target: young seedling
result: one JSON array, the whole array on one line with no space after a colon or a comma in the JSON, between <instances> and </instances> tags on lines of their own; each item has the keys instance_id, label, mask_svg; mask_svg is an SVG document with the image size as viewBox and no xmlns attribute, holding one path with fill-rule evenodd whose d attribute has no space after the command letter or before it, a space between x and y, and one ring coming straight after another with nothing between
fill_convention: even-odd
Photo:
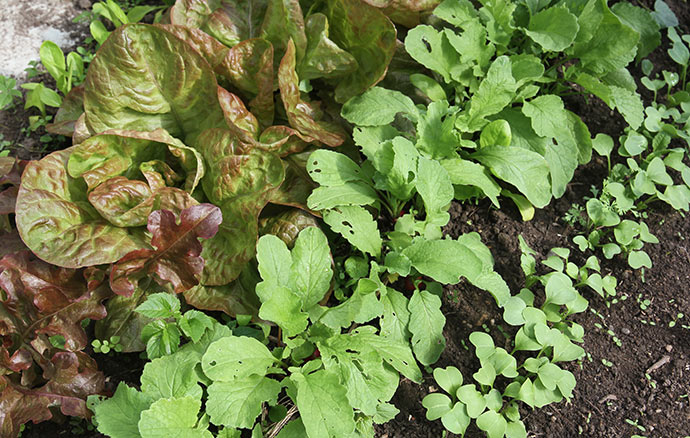
<instances>
[{"instance_id":1,"label":"young seedling","mask_svg":"<svg viewBox=\"0 0 690 438\"><path fill-rule=\"evenodd\" d=\"M10 77L0 75L0 111L14 108L14 102L15 98L21 98L21 93L16 87L16 80Z\"/></svg>"},{"instance_id":2,"label":"young seedling","mask_svg":"<svg viewBox=\"0 0 690 438\"><path fill-rule=\"evenodd\" d=\"M41 45L40 52L40 57L42 63L48 72L55 80L59 91L66 95L71 91L72 87L81 83L85 77L85 66L83 58L76 52L70 52L66 57L58 45L51 41L46 41Z\"/></svg>"},{"instance_id":3,"label":"young seedling","mask_svg":"<svg viewBox=\"0 0 690 438\"><path fill-rule=\"evenodd\" d=\"M136 308L135 312L154 320L142 328L142 340L146 345L146 352L149 360L171 354L178 350L182 333L196 343L212 325L212 321L210 317L197 310L189 310L182 314L180 310L180 301L176 296L162 292L149 295L146 301Z\"/></svg>"},{"instance_id":4,"label":"young seedling","mask_svg":"<svg viewBox=\"0 0 690 438\"><path fill-rule=\"evenodd\" d=\"M123 347L120 343L120 336L112 336L108 339L101 340L97 339L93 340L91 344L94 349L94 352L98 353L107 354L112 351L117 352L122 352Z\"/></svg>"}]
</instances>

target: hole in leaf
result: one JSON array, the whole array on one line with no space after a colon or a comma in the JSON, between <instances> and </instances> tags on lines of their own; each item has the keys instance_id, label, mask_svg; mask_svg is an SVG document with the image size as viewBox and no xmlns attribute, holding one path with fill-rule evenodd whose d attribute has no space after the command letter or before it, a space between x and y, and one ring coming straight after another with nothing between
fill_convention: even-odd
<instances>
[{"instance_id":1,"label":"hole in leaf","mask_svg":"<svg viewBox=\"0 0 690 438\"><path fill-rule=\"evenodd\" d=\"M428 52L431 53L432 50L431 47L430 43L425 39L427 38L422 38L422 42L423 42Z\"/></svg>"}]
</instances>

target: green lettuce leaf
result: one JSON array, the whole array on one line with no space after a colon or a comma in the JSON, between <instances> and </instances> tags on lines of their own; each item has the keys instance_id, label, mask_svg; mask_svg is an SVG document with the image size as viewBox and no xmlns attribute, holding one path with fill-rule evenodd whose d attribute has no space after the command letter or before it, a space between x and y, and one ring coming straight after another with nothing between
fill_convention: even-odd
<instances>
[{"instance_id":1,"label":"green lettuce leaf","mask_svg":"<svg viewBox=\"0 0 690 438\"><path fill-rule=\"evenodd\" d=\"M163 128L173 136L193 145L196 138L203 130L225 126L223 115L217 99L217 83L211 66L189 45L172 34L160 28L142 24L133 24L118 28L101 47L97 56L91 63L86 77L84 102L87 127L96 134L111 129L124 129L140 131L153 131L158 128Z\"/></svg>"},{"instance_id":2,"label":"green lettuce leaf","mask_svg":"<svg viewBox=\"0 0 690 438\"><path fill-rule=\"evenodd\" d=\"M313 139L329 146L337 146L343 143L345 137L343 132L337 125L321 121L314 120L314 110L308 103L303 101L300 95L299 84L299 79L295 70L296 62L296 52L295 45L292 41L288 43L286 52L280 63L278 78L280 93L290 125L306 137L305 140Z\"/></svg>"},{"instance_id":3,"label":"green lettuce leaf","mask_svg":"<svg viewBox=\"0 0 690 438\"><path fill-rule=\"evenodd\" d=\"M379 10L359 0L327 0L325 12L330 24L330 38L341 48L349 52L358 64L358 69L348 75L340 77L334 82L335 88L335 98L337 102L343 103L352 97L360 94L383 79L395 51L396 43L396 29L392 22Z\"/></svg>"},{"instance_id":4,"label":"green lettuce leaf","mask_svg":"<svg viewBox=\"0 0 690 438\"><path fill-rule=\"evenodd\" d=\"M297 70L299 77L303 80L310 80L316 78L328 78L348 75L354 72L358 68L358 64L355 58L349 53L341 48L329 38L329 25L327 17L323 14L319 13L314 13L307 18L306 23L306 27L307 45L305 54L298 66Z\"/></svg>"},{"instance_id":5,"label":"green lettuce leaf","mask_svg":"<svg viewBox=\"0 0 690 438\"><path fill-rule=\"evenodd\" d=\"M261 27L268 4L268 0L180 0L170 9L170 20L172 24L192 28L198 28L212 36L227 46L232 47L244 40L259 36Z\"/></svg>"},{"instance_id":6,"label":"green lettuce leaf","mask_svg":"<svg viewBox=\"0 0 690 438\"><path fill-rule=\"evenodd\" d=\"M208 286L224 285L235 279L253 256L258 234L258 218L259 214L270 198L271 192L282 183L285 175L283 164L277 155L244 143L229 130L209 130L200 137L198 148L206 160L210 164L202 181L204 191L211 202L221 208L224 220L217 234L212 238L204 241L202 256L206 262L201 283Z\"/></svg>"},{"instance_id":7,"label":"green lettuce leaf","mask_svg":"<svg viewBox=\"0 0 690 438\"><path fill-rule=\"evenodd\" d=\"M23 176L17 199L17 228L22 239L35 254L47 262L60 266L72 268L112 263L131 251L148 248L143 235L137 228L131 229L117 227L104 220L89 203L86 196L86 187L83 181L72 179L67 171L69 157L74 148L55 152L38 161L28 164Z\"/></svg>"}]
</instances>

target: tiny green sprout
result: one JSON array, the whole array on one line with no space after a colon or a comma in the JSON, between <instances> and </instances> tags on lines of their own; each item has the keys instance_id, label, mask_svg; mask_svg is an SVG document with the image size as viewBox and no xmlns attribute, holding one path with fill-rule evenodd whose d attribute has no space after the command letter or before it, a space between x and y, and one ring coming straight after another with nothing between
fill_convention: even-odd
<instances>
[{"instance_id":1,"label":"tiny green sprout","mask_svg":"<svg viewBox=\"0 0 690 438\"><path fill-rule=\"evenodd\" d=\"M678 320L685 318L683 313L678 313L675 318L670 321L668 325L671 328L675 327L677 324Z\"/></svg>"},{"instance_id":2,"label":"tiny green sprout","mask_svg":"<svg viewBox=\"0 0 690 438\"><path fill-rule=\"evenodd\" d=\"M639 305L641 310L647 310L651 304L651 301L648 299L644 299L642 298L642 294L639 294L637 298L637 302Z\"/></svg>"},{"instance_id":3,"label":"tiny green sprout","mask_svg":"<svg viewBox=\"0 0 690 438\"><path fill-rule=\"evenodd\" d=\"M102 340L94 339L91 344L94 349L94 352L98 353L107 354L112 351L117 352L122 352L123 347L120 343L120 336L111 336L110 339Z\"/></svg>"},{"instance_id":4,"label":"tiny green sprout","mask_svg":"<svg viewBox=\"0 0 690 438\"><path fill-rule=\"evenodd\" d=\"M670 95L670 92L671 88L678 84L679 80L679 76L677 73L664 70L662 73L665 82L668 87L667 91Z\"/></svg>"},{"instance_id":5,"label":"tiny green sprout","mask_svg":"<svg viewBox=\"0 0 690 438\"><path fill-rule=\"evenodd\" d=\"M641 63L641 67L642 71L645 76L649 76L651 73L654 67L652 62L648 59L644 59Z\"/></svg>"},{"instance_id":6,"label":"tiny green sprout","mask_svg":"<svg viewBox=\"0 0 690 438\"><path fill-rule=\"evenodd\" d=\"M634 426L639 430L643 432L647 431L646 430L644 427L639 424L638 420L632 421L634 420L628 419L626 417L625 422L628 423L630 425Z\"/></svg>"},{"instance_id":7,"label":"tiny green sprout","mask_svg":"<svg viewBox=\"0 0 690 438\"><path fill-rule=\"evenodd\" d=\"M602 358L601 360L602 364L606 366L607 367L612 367L613 365L614 364L610 361L606 359Z\"/></svg>"},{"instance_id":8,"label":"tiny green sprout","mask_svg":"<svg viewBox=\"0 0 690 438\"><path fill-rule=\"evenodd\" d=\"M652 378L650 374L646 373L645 372L645 377L650 385L653 389L656 389L656 383Z\"/></svg>"}]
</instances>

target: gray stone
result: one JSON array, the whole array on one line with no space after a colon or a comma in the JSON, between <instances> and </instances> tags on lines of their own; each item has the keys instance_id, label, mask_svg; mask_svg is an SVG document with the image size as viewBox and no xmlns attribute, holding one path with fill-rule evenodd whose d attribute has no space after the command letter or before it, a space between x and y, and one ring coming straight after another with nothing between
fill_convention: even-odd
<instances>
[{"instance_id":1,"label":"gray stone","mask_svg":"<svg viewBox=\"0 0 690 438\"><path fill-rule=\"evenodd\" d=\"M71 22L81 11L76 2L68 0L3 0L0 16L0 63L0 74L7 76L12 76L21 80L25 77L24 71L30 60L39 60L39 49L44 40L52 40L65 51L77 44L84 35L86 27L85 23L75 24Z\"/></svg>"}]
</instances>

